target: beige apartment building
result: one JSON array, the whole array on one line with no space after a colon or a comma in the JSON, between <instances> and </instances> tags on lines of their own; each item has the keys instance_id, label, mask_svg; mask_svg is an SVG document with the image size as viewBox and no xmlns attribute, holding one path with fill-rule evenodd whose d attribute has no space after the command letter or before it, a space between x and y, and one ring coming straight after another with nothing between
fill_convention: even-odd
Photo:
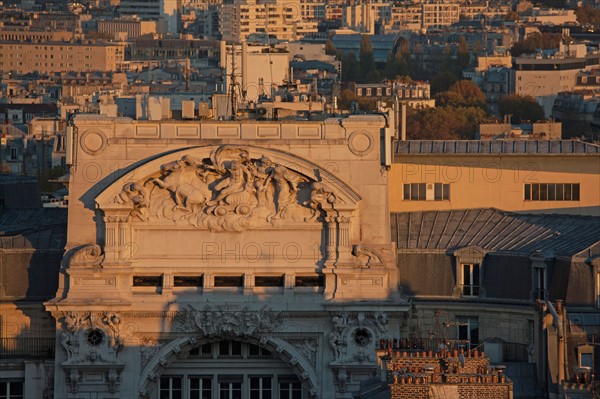
<instances>
[{"instance_id":1,"label":"beige apartment building","mask_svg":"<svg viewBox=\"0 0 600 399\"><path fill-rule=\"evenodd\" d=\"M529 213L552 213L600 216L600 146L582 142L554 140L502 141L450 141L406 141L397 143L395 163L391 167L389 176L390 212L436 211L443 211L476 208L495 208L507 211Z\"/></svg>"},{"instance_id":2,"label":"beige apartment building","mask_svg":"<svg viewBox=\"0 0 600 399\"><path fill-rule=\"evenodd\" d=\"M109 20L102 20L98 21L98 33L108 34L113 36L121 34L126 34L127 39L135 38L146 34L165 33L167 29L166 24L161 20L149 20L127 19L113 19Z\"/></svg>"},{"instance_id":3,"label":"beige apartment building","mask_svg":"<svg viewBox=\"0 0 600 399\"><path fill-rule=\"evenodd\" d=\"M390 21L392 25L415 31L443 28L459 21L461 12L460 5L457 3L425 2L420 4L409 3L391 7Z\"/></svg>"},{"instance_id":4,"label":"beige apartment building","mask_svg":"<svg viewBox=\"0 0 600 399\"><path fill-rule=\"evenodd\" d=\"M118 63L124 61L124 46L117 44L90 43L51 42L31 43L8 41L0 41L0 71L5 72L27 73L36 71L40 73L49 73L65 71L83 72L90 71L115 71Z\"/></svg>"},{"instance_id":5,"label":"beige apartment building","mask_svg":"<svg viewBox=\"0 0 600 399\"><path fill-rule=\"evenodd\" d=\"M220 15L221 19L220 28L223 40L239 42L245 41L252 34L267 34L279 40L294 40L307 33L316 32L317 28L315 21L303 20L301 3L297 0L293 1L286 1L278 0L271 2L236 0L231 4L222 4Z\"/></svg>"},{"instance_id":6,"label":"beige apartment building","mask_svg":"<svg viewBox=\"0 0 600 399\"><path fill-rule=\"evenodd\" d=\"M521 56L513 59L514 92L518 95L527 95L535 97L544 108L547 117L551 114L553 104L559 92L572 91L577 84L577 77L581 71L590 70L600 62L600 53L587 54L587 50L585 44L565 45L561 43L557 54L551 58Z\"/></svg>"},{"instance_id":7,"label":"beige apartment building","mask_svg":"<svg viewBox=\"0 0 600 399\"><path fill-rule=\"evenodd\" d=\"M40 30L18 29L0 28L0 40L5 41L30 41L34 42L41 41L66 41L74 38L74 34L73 32L58 30Z\"/></svg>"}]
</instances>

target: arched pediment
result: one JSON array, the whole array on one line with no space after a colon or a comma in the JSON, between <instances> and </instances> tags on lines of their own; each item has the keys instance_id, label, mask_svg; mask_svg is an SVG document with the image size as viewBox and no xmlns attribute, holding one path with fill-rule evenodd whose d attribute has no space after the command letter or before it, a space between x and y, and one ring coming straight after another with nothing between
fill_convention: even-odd
<instances>
[{"instance_id":1,"label":"arched pediment","mask_svg":"<svg viewBox=\"0 0 600 399\"><path fill-rule=\"evenodd\" d=\"M353 188L325 169L310 161L280 150L250 146L223 145L191 148L169 154L150 161L132 170L106 188L96 199L96 205L107 215L131 216L131 221L172 223L217 231L238 231L265 225L314 222L322 210L356 210L361 197Z\"/></svg>"}]
</instances>

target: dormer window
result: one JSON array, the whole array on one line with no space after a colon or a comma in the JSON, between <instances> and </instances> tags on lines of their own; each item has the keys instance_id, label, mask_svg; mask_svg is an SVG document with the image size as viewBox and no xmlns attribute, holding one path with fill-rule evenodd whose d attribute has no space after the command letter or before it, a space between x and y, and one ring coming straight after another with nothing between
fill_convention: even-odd
<instances>
[{"instance_id":1,"label":"dormer window","mask_svg":"<svg viewBox=\"0 0 600 399\"><path fill-rule=\"evenodd\" d=\"M480 280L480 264L469 263L471 264L462 264L462 296L479 296Z\"/></svg>"},{"instance_id":2,"label":"dormer window","mask_svg":"<svg viewBox=\"0 0 600 399\"><path fill-rule=\"evenodd\" d=\"M549 264L554 260L554 254L552 251L544 250L545 251L537 250L528 258L531 260L532 274L532 285L531 298L533 301L537 300L541 300L543 301L548 300L548 282L547 280Z\"/></svg>"},{"instance_id":3,"label":"dormer window","mask_svg":"<svg viewBox=\"0 0 600 399\"><path fill-rule=\"evenodd\" d=\"M482 248L476 246L472 246L459 249L453 253L456 258L456 284L454 290L454 296L459 296L467 298L480 297L485 297L484 280L484 273L483 262L487 251Z\"/></svg>"}]
</instances>

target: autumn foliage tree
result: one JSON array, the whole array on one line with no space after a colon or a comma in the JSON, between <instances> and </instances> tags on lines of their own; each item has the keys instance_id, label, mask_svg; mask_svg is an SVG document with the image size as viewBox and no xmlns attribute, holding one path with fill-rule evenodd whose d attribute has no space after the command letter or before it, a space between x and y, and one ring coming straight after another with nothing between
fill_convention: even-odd
<instances>
[{"instance_id":1,"label":"autumn foliage tree","mask_svg":"<svg viewBox=\"0 0 600 399\"><path fill-rule=\"evenodd\" d=\"M460 80L449 87L447 91L440 93L436 96L436 101L439 106L470 107L480 107L485 109L486 105L486 97L476 84L468 80Z\"/></svg>"},{"instance_id":2,"label":"autumn foliage tree","mask_svg":"<svg viewBox=\"0 0 600 399\"><path fill-rule=\"evenodd\" d=\"M511 123L519 124L525 121L529 121L533 122L546 119L543 107L539 104L535 98L531 96L520 96L515 94L511 94L501 98L498 104L501 116L511 115Z\"/></svg>"},{"instance_id":3,"label":"autumn foliage tree","mask_svg":"<svg viewBox=\"0 0 600 399\"><path fill-rule=\"evenodd\" d=\"M407 138L414 140L437 140L460 139L475 139L475 134L478 130L478 125L489 118L487 112L479 107L460 107L448 106L428 109L410 109L407 118Z\"/></svg>"}]
</instances>

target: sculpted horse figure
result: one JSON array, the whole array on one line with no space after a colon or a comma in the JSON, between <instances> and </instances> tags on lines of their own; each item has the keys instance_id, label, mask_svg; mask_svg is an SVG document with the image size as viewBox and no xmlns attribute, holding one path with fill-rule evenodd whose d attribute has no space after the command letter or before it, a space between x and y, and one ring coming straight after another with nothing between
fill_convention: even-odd
<instances>
[{"instance_id":1,"label":"sculpted horse figure","mask_svg":"<svg viewBox=\"0 0 600 399\"><path fill-rule=\"evenodd\" d=\"M199 176L197 167L183 160L178 160L161 166L161 177L152 179L151 182L168 191L173 193L176 204L173 210L183 210L187 212L182 218L194 213L212 197L212 192L204 181Z\"/></svg>"}]
</instances>

